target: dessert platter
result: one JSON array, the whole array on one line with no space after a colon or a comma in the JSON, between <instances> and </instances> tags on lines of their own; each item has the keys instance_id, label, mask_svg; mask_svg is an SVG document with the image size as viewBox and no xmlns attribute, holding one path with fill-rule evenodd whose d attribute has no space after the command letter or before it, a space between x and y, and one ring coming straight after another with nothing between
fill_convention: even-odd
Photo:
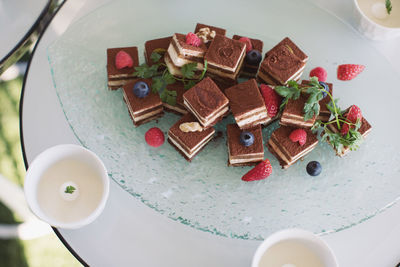
<instances>
[{"instance_id":1,"label":"dessert platter","mask_svg":"<svg viewBox=\"0 0 400 267\"><path fill-rule=\"evenodd\" d=\"M114 181L145 204L174 220L195 228L221 236L244 239L261 239L282 228L296 227L308 229L317 233L328 233L348 228L378 213L397 200L399 150L400 145L396 138L398 126L390 123L396 121L395 113L387 112L387 106L395 105L400 93L388 85L399 82L389 65L354 32L345 25L313 5L291 1L271 1L277 11L292 6L284 15L267 10L268 26L251 23L254 28L245 28L249 24L233 19L240 16L240 11L233 7L231 18L202 20L178 15L178 11L159 13L162 8L152 11L154 16L170 22L163 25L151 20L144 26L132 26L132 21L146 20L144 13L131 18L127 1L116 1L97 10L73 24L64 34L47 48L55 88L67 120L79 141L101 157ZM314 17L312 21L300 19L295 25L281 21L295 17L298 13ZM341 41L332 35L336 31L341 32ZM278 21L281 27L272 26ZM330 25L328 32L323 25ZM317 25L313 21L325 21Z\"/></svg>"}]
</instances>

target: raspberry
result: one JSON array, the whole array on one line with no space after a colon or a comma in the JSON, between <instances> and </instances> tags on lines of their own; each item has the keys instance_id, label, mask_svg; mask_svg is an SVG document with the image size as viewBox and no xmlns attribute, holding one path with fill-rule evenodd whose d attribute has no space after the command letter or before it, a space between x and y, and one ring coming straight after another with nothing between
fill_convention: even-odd
<instances>
[{"instance_id":1,"label":"raspberry","mask_svg":"<svg viewBox=\"0 0 400 267\"><path fill-rule=\"evenodd\" d=\"M365 66L363 65L351 64L342 64L344 65L339 65L337 71L337 78L344 81L353 79L365 69Z\"/></svg>"},{"instance_id":2,"label":"raspberry","mask_svg":"<svg viewBox=\"0 0 400 267\"><path fill-rule=\"evenodd\" d=\"M133 62L132 58L129 54L122 50L121 50L116 54L115 61L115 65L117 69L122 69L126 67L130 67L129 68L133 66Z\"/></svg>"},{"instance_id":3,"label":"raspberry","mask_svg":"<svg viewBox=\"0 0 400 267\"><path fill-rule=\"evenodd\" d=\"M356 121L362 119L362 115L361 110L358 106L354 105L352 105L349 110L349 111L346 116L346 120L349 122L354 123L358 122ZM345 136L348 132L350 128L350 125L346 123L343 123L341 130L341 134ZM354 128L354 126L351 127Z\"/></svg>"},{"instance_id":4,"label":"raspberry","mask_svg":"<svg viewBox=\"0 0 400 267\"><path fill-rule=\"evenodd\" d=\"M253 50L252 44L250 39L246 37L242 37L238 40L241 42L246 44L246 53L251 52L249 51Z\"/></svg>"},{"instance_id":5,"label":"raspberry","mask_svg":"<svg viewBox=\"0 0 400 267\"><path fill-rule=\"evenodd\" d=\"M279 110L279 107L281 103L282 99L276 92L274 92L276 91L269 86L261 83L260 88L261 92L264 99L265 104L267 108L268 115L271 119L272 118L276 116Z\"/></svg>"},{"instance_id":6,"label":"raspberry","mask_svg":"<svg viewBox=\"0 0 400 267\"><path fill-rule=\"evenodd\" d=\"M267 178L272 172L272 167L268 158L257 165L243 176L242 179L244 181L252 181L261 180Z\"/></svg>"},{"instance_id":7,"label":"raspberry","mask_svg":"<svg viewBox=\"0 0 400 267\"><path fill-rule=\"evenodd\" d=\"M200 46L202 42L200 38L198 36L191 32L189 32L186 36L186 44L192 45L193 46L198 47Z\"/></svg>"},{"instance_id":8,"label":"raspberry","mask_svg":"<svg viewBox=\"0 0 400 267\"><path fill-rule=\"evenodd\" d=\"M290 140L294 142L299 142L300 146L302 146L306 143L307 137L307 132L303 129L299 129L301 128L294 130L293 130L289 136Z\"/></svg>"},{"instance_id":9,"label":"raspberry","mask_svg":"<svg viewBox=\"0 0 400 267\"><path fill-rule=\"evenodd\" d=\"M327 78L327 72L324 68L320 67L313 68L310 72L309 76L312 77L317 77L319 82L326 82Z\"/></svg>"},{"instance_id":10,"label":"raspberry","mask_svg":"<svg viewBox=\"0 0 400 267\"><path fill-rule=\"evenodd\" d=\"M157 147L161 146L164 142L165 141L164 134L159 128L155 127L154 127L150 129L145 133L145 139L148 145L152 146L153 147Z\"/></svg>"}]
</instances>

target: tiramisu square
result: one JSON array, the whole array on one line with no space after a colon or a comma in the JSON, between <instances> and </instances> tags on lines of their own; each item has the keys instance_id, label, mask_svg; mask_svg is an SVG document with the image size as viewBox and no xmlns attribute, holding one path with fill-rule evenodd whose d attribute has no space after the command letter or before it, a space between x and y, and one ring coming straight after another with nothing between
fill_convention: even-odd
<instances>
[{"instance_id":1,"label":"tiramisu square","mask_svg":"<svg viewBox=\"0 0 400 267\"><path fill-rule=\"evenodd\" d=\"M199 121L203 127L209 127L215 125L222 117L228 113L229 109L228 105L229 101L228 99L221 91L211 78L207 77L198 83L193 87L183 94L183 98L184 104L188 111L192 113Z\"/></svg>"},{"instance_id":2,"label":"tiramisu square","mask_svg":"<svg viewBox=\"0 0 400 267\"><path fill-rule=\"evenodd\" d=\"M221 35L216 35L209 48L206 53L205 58L208 62L208 72L221 77L235 80L237 78L245 56L245 44L237 40L234 40Z\"/></svg>"},{"instance_id":3,"label":"tiramisu square","mask_svg":"<svg viewBox=\"0 0 400 267\"><path fill-rule=\"evenodd\" d=\"M239 128L236 124L227 124L227 133L228 157L228 165L233 166L244 166L253 165L263 160L264 159L264 155L263 140L262 135L261 126L257 126L253 128L247 129L244 131ZM254 141L250 146L246 146L240 141L242 132L247 132L252 133L254 137Z\"/></svg>"},{"instance_id":4,"label":"tiramisu square","mask_svg":"<svg viewBox=\"0 0 400 267\"><path fill-rule=\"evenodd\" d=\"M327 94L323 99L319 101L320 106L320 110L319 114L316 119L316 120L320 120L323 122L328 122L330 118L331 114L331 113L327 107L327 105L331 100L329 96ZM326 85L328 85L330 94L333 95L333 85L334 84L325 82ZM308 85L309 81L307 80L303 80L302 83L302 85Z\"/></svg>"},{"instance_id":5,"label":"tiramisu square","mask_svg":"<svg viewBox=\"0 0 400 267\"><path fill-rule=\"evenodd\" d=\"M197 63L197 70L201 72L204 67L204 57L207 50L206 44L202 43L198 47L186 43L186 36L183 34L175 33L172 38L170 43L166 54L164 59L167 66L171 74L175 76L182 76L180 69L182 67L186 64L193 63Z\"/></svg>"},{"instance_id":6,"label":"tiramisu square","mask_svg":"<svg viewBox=\"0 0 400 267\"><path fill-rule=\"evenodd\" d=\"M185 115L177 122L171 127L168 133L168 140L169 142L186 160L191 161L209 141L213 138L215 131L216 130L212 127L206 129L201 127L196 118L191 114L189 113Z\"/></svg>"},{"instance_id":7,"label":"tiramisu square","mask_svg":"<svg viewBox=\"0 0 400 267\"><path fill-rule=\"evenodd\" d=\"M225 36L226 34L226 30L222 28L217 27L204 24L200 23L197 23L196 26L194 33L198 33L201 29L208 28L211 30L209 31L215 31L216 33L217 34Z\"/></svg>"},{"instance_id":8,"label":"tiramisu square","mask_svg":"<svg viewBox=\"0 0 400 267\"><path fill-rule=\"evenodd\" d=\"M249 54L250 52L247 52L244 61L240 75L246 77L254 78L256 75L262 58L263 46L263 41L262 41L258 39L249 38L250 41L252 45L253 50L259 51L257 53L259 53L260 57L259 56L259 61L255 58L253 54ZM233 38L234 40L238 40L244 36L234 35ZM256 53L252 50L251 53Z\"/></svg>"},{"instance_id":9,"label":"tiramisu square","mask_svg":"<svg viewBox=\"0 0 400 267\"><path fill-rule=\"evenodd\" d=\"M315 148L318 143L317 137L309 129L305 129L307 135L305 144L301 145L297 142L293 142L289 137L292 132L299 128L285 126L281 126L272 133L270 138L267 144L268 149L278 160L282 168L286 169L300 159L309 153Z\"/></svg>"},{"instance_id":10,"label":"tiramisu square","mask_svg":"<svg viewBox=\"0 0 400 267\"><path fill-rule=\"evenodd\" d=\"M162 57L159 61L159 63L165 63L164 60L164 56L170 44L172 37L173 36L168 36L170 37L166 37L157 39L150 40L145 42L145 48L144 52L145 58L147 65L151 66L156 63L151 59L151 55L154 51L155 52L161 55ZM164 70L166 66L160 66L159 69L160 72Z\"/></svg>"},{"instance_id":11,"label":"tiramisu square","mask_svg":"<svg viewBox=\"0 0 400 267\"><path fill-rule=\"evenodd\" d=\"M188 113L188 112L184 105L183 98L183 94L187 91L184 89L184 85L181 81L176 81L175 83L167 85L166 89L171 92L175 92L176 96L175 98L176 100L174 104L170 103L167 101L163 101L163 105L165 109L165 110L184 115Z\"/></svg>"},{"instance_id":12,"label":"tiramisu square","mask_svg":"<svg viewBox=\"0 0 400 267\"><path fill-rule=\"evenodd\" d=\"M159 95L156 93L151 92L151 79L138 79L137 81L129 83L123 86L123 96L124 100L127 105L129 112L135 126L138 126L152 120L160 117L164 114L163 111L163 105ZM140 98L135 95L133 88L137 82L144 82L149 86L150 91L146 97Z\"/></svg>"},{"instance_id":13,"label":"tiramisu square","mask_svg":"<svg viewBox=\"0 0 400 267\"><path fill-rule=\"evenodd\" d=\"M290 126L304 128L311 128L315 122L316 120L315 116L310 119L306 121L304 121L304 106L306 102L308 99L309 95L303 92L297 100L290 99L286 105L282 113L280 121L280 124L286 126Z\"/></svg>"},{"instance_id":14,"label":"tiramisu square","mask_svg":"<svg viewBox=\"0 0 400 267\"><path fill-rule=\"evenodd\" d=\"M139 64L138 51L137 47L122 47L118 48L111 48L107 49L107 64L108 86L109 90L115 90L121 87L128 82L136 80L137 78L133 76L135 69ZM132 61L132 66L128 67L119 68L116 63L116 58L118 53L123 54L128 54L122 56L126 57L130 57Z\"/></svg>"},{"instance_id":15,"label":"tiramisu square","mask_svg":"<svg viewBox=\"0 0 400 267\"><path fill-rule=\"evenodd\" d=\"M358 131L362 136L365 139L370 132L371 132L372 128L371 124L370 124L363 116L361 120L361 125ZM349 147L344 146L340 153L335 149L331 143L330 143L336 152L337 155L341 157L345 156L346 155L351 151ZM328 127L328 129L335 133L340 133L340 129L339 131L336 123L330 123L327 127ZM342 117L346 117L349 110L348 108L344 113ZM329 142L329 137L327 141Z\"/></svg>"},{"instance_id":16,"label":"tiramisu square","mask_svg":"<svg viewBox=\"0 0 400 267\"><path fill-rule=\"evenodd\" d=\"M268 84L273 85L284 85L290 80L298 80L302 74L306 64L308 57L304 52L299 49L297 45L292 42L287 36L286 38L279 43L265 54L265 57L260 66L258 74L258 78Z\"/></svg>"},{"instance_id":17,"label":"tiramisu square","mask_svg":"<svg viewBox=\"0 0 400 267\"><path fill-rule=\"evenodd\" d=\"M225 93L228 98L230 103L230 107L237 124L242 129L250 128L260 124L267 123L272 119L268 115L266 107L256 82L254 78L236 85L225 90Z\"/></svg>"}]
</instances>

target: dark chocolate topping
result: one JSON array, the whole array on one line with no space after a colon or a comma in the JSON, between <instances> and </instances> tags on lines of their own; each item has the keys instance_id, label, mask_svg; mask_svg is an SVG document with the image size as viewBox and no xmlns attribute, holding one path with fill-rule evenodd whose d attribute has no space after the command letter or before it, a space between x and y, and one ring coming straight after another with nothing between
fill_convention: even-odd
<instances>
[{"instance_id":1,"label":"dark chocolate topping","mask_svg":"<svg viewBox=\"0 0 400 267\"><path fill-rule=\"evenodd\" d=\"M219 109L228 104L228 100L211 78L207 77L186 92L183 96L190 105L201 117L205 118L215 111Z\"/></svg>"},{"instance_id":2,"label":"dark chocolate topping","mask_svg":"<svg viewBox=\"0 0 400 267\"><path fill-rule=\"evenodd\" d=\"M168 48L172 38L172 36L167 37L151 40L145 42L145 55L146 63L150 66L154 64L154 63L150 58L153 51L157 49L163 49L166 51ZM164 59L162 58L159 60L161 61Z\"/></svg>"},{"instance_id":3,"label":"dark chocolate topping","mask_svg":"<svg viewBox=\"0 0 400 267\"><path fill-rule=\"evenodd\" d=\"M241 83L229 88L224 91L230 101L230 105L232 112L235 117L261 107L263 107L266 109L264 102L258 87L255 79L251 79Z\"/></svg>"},{"instance_id":4,"label":"dark chocolate topping","mask_svg":"<svg viewBox=\"0 0 400 267\"><path fill-rule=\"evenodd\" d=\"M231 68L234 68L241 59L241 55L244 48L245 48L245 44L239 41L231 39L221 35L216 35L209 48L205 56L205 58L209 63L224 66Z\"/></svg>"},{"instance_id":5,"label":"dark chocolate topping","mask_svg":"<svg viewBox=\"0 0 400 267\"><path fill-rule=\"evenodd\" d=\"M243 131L235 124L227 124L227 135L229 150L231 156L241 156L249 154L260 153L264 152L262 135L261 126L257 126L253 128L247 129L245 131L253 133L254 137L254 143L251 145L246 147L240 143L240 135Z\"/></svg>"},{"instance_id":6,"label":"dark chocolate topping","mask_svg":"<svg viewBox=\"0 0 400 267\"><path fill-rule=\"evenodd\" d=\"M208 25L199 23L197 23L194 33L200 32L198 31L202 28L209 28L212 32L213 30L217 33L216 34L224 35L226 34L226 30L218 27Z\"/></svg>"},{"instance_id":7,"label":"dark chocolate topping","mask_svg":"<svg viewBox=\"0 0 400 267\"><path fill-rule=\"evenodd\" d=\"M186 114L181 119L172 126L169 131L171 133L178 138L180 142L184 144L190 149L192 149L211 133L215 132L215 128L211 127L202 131L190 132L184 133L186 132L181 131L179 127L182 123L189 122L197 122L197 119L190 113Z\"/></svg>"},{"instance_id":8,"label":"dark chocolate topping","mask_svg":"<svg viewBox=\"0 0 400 267\"><path fill-rule=\"evenodd\" d=\"M277 129L272 133L271 137L278 145L279 146L285 148L288 152L290 157L294 157L302 152L307 149L318 141L317 137L313 134L311 130L307 129L303 129L307 132L307 136L306 143L302 146L300 146L299 142L293 142L289 137L292 131L297 129L299 129L295 127L283 126L279 126L281 127Z\"/></svg>"},{"instance_id":9,"label":"dark chocolate topping","mask_svg":"<svg viewBox=\"0 0 400 267\"><path fill-rule=\"evenodd\" d=\"M154 93L150 91L149 95L143 98L138 98L133 92L133 87L136 82L141 81L146 82L150 88L151 91L151 86L152 80L150 79L138 79L137 81L133 82L131 82L123 86L124 93L125 93L128 99L128 103L127 103L131 108L133 112L138 112L142 110L148 109L155 106L162 105L162 103L160 97L158 93Z\"/></svg>"},{"instance_id":10,"label":"dark chocolate topping","mask_svg":"<svg viewBox=\"0 0 400 267\"><path fill-rule=\"evenodd\" d=\"M138 66L139 64L138 53L138 51L137 47L123 47L119 48L111 48L107 49L107 71L108 75L125 74L131 74L134 72L134 68ZM133 61L133 66L130 68L117 69L115 65L115 58L117 54L121 50L125 52L130 55Z\"/></svg>"}]
</instances>

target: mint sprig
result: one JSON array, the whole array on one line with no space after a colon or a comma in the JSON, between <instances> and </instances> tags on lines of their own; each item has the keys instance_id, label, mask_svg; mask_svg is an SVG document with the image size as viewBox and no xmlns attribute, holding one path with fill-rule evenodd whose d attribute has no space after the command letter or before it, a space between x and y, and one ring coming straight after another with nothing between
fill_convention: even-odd
<instances>
[{"instance_id":1,"label":"mint sprig","mask_svg":"<svg viewBox=\"0 0 400 267\"><path fill-rule=\"evenodd\" d=\"M203 79L207 70L207 60L204 61L204 68L199 78L195 80L195 72L197 69L197 63L190 63L186 64L181 67L182 78L175 77L171 74L167 67L164 71L160 76L158 71L160 66L166 67L166 65L160 61L163 55L154 51L160 51L156 49L157 50L153 51L150 57L154 64L151 66L149 66L145 63L135 68L135 72L132 74L136 77L147 79L152 77L152 93L159 93L162 101L171 105L176 105L176 91L171 90L167 90L167 85L172 84L178 81L183 83L185 89L189 89L195 85L198 82Z\"/></svg>"},{"instance_id":2,"label":"mint sprig","mask_svg":"<svg viewBox=\"0 0 400 267\"><path fill-rule=\"evenodd\" d=\"M70 194L71 194L77 189L73 186L67 186L64 192Z\"/></svg>"},{"instance_id":3,"label":"mint sprig","mask_svg":"<svg viewBox=\"0 0 400 267\"><path fill-rule=\"evenodd\" d=\"M273 89L281 96L284 97L284 98L280 106L280 112L284 108L290 99L296 100L300 97L301 91L299 88L299 86L296 81L290 80L292 81L289 81L287 86L277 86Z\"/></svg>"},{"instance_id":4,"label":"mint sprig","mask_svg":"<svg viewBox=\"0 0 400 267\"><path fill-rule=\"evenodd\" d=\"M391 11L392 11L392 7L391 0L386 0L385 3L386 10L389 15L390 15Z\"/></svg>"}]
</instances>

